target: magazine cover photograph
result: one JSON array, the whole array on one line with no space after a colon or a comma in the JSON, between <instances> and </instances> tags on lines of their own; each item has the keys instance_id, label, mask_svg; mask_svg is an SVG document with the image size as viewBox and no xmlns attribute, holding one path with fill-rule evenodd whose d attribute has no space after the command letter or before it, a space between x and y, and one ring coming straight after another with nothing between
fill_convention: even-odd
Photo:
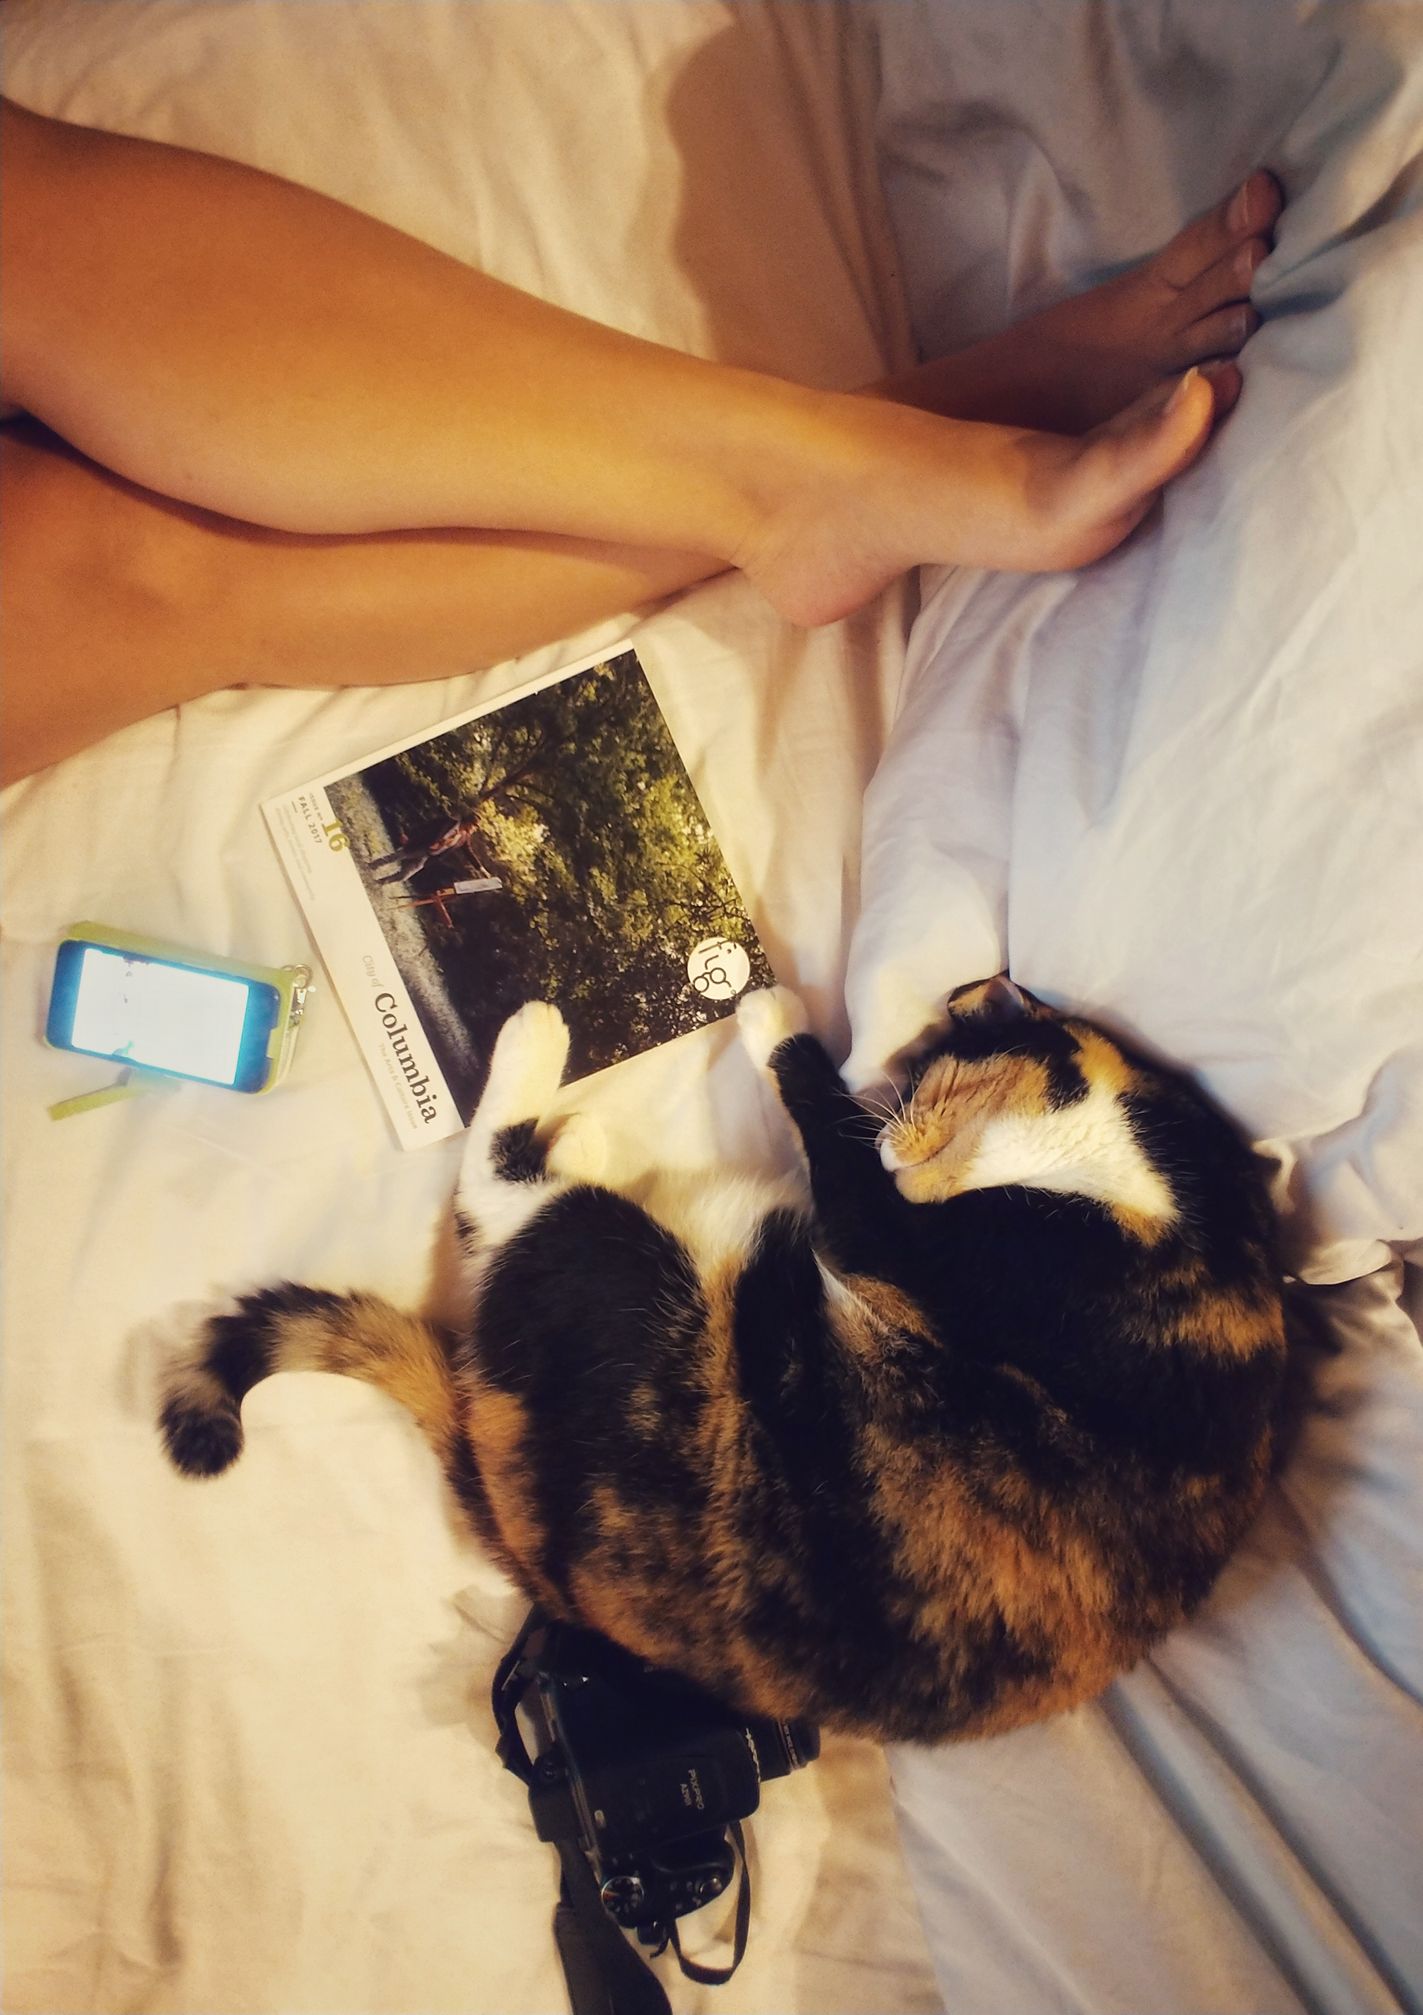
<instances>
[{"instance_id":1,"label":"magazine cover photograph","mask_svg":"<svg viewBox=\"0 0 1423 2015\"><path fill-rule=\"evenodd\" d=\"M264 808L324 958L388 1104L422 1138L437 1138L468 1123L503 1019L528 999L553 1000L570 1024L569 1078L582 1077L720 1018L747 987L771 983L769 966L638 659L631 650L583 667Z\"/></svg>"}]
</instances>

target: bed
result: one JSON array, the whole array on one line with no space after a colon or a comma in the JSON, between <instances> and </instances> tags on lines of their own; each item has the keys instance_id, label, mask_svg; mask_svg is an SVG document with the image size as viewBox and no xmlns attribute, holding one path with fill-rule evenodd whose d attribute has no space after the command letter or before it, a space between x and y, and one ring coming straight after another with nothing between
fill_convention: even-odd
<instances>
[{"instance_id":1,"label":"bed","mask_svg":"<svg viewBox=\"0 0 1423 2015\"><path fill-rule=\"evenodd\" d=\"M275 964L307 945L257 802L628 635L635 640L773 963L855 1074L868 1079L953 985L1004 965L1043 995L1095 1008L1199 1071L1274 1157L1291 1250L1319 1339L1299 1442L1250 1541L1201 1617L1091 1709L996 1742L933 1754L830 1742L818 1766L772 1788L754 1825L755 1914L749 1957L728 1988L670 1984L678 2009L1034 2015L1339 2015L1423 2007L1423 1540L1423 952L1423 496L1422 21L1412 5L887 1L883 7L636 0L6 0L5 90L35 110L230 154L324 189L556 301L690 349L841 386L981 333L1148 250L1263 157L1290 191L1242 406L1206 459L1123 554L1078 577L928 576L843 625L797 634L733 580L490 672L387 690L228 692L140 725L5 796L5 2007L38 2015L74 2010L527 2015L565 2005L548 1929L553 1869L492 1749L485 1690L522 1611L517 1595L448 1518L433 1459L406 1417L372 1390L310 1373L271 1380L250 1396L243 1463L203 1488L164 1467L152 1428L153 1370L168 1338L230 1290L284 1275L418 1303L438 1295L457 1142L400 1153L334 998L318 987L288 1085L251 1103L189 1088L52 1123L45 1108L98 1080L38 1040L56 936L80 915ZM657 1140L682 1165L786 1152L725 1028L623 1066L589 1090L629 1171Z\"/></svg>"}]
</instances>

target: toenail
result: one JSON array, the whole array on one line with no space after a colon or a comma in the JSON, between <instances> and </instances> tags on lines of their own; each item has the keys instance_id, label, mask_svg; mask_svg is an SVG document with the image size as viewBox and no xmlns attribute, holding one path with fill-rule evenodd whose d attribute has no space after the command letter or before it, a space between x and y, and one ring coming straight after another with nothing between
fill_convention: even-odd
<instances>
[{"instance_id":1,"label":"toenail","mask_svg":"<svg viewBox=\"0 0 1423 2015\"><path fill-rule=\"evenodd\" d=\"M1233 230L1245 230L1249 228L1252 220L1253 207L1253 178L1239 188L1232 200L1227 215L1228 226Z\"/></svg>"}]
</instances>

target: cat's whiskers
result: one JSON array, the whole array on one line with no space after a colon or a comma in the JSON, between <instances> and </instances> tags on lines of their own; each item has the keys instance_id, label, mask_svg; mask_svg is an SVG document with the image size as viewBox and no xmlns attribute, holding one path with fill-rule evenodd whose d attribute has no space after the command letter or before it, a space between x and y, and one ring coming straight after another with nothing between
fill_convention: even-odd
<instances>
[{"instance_id":1,"label":"cat's whiskers","mask_svg":"<svg viewBox=\"0 0 1423 2015\"><path fill-rule=\"evenodd\" d=\"M882 1100L871 1093L852 1094L847 1092L843 1096L850 1111L837 1125L836 1131L845 1136L876 1140L890 1120L888 1109Z\"/></svg>"}]
</instances>

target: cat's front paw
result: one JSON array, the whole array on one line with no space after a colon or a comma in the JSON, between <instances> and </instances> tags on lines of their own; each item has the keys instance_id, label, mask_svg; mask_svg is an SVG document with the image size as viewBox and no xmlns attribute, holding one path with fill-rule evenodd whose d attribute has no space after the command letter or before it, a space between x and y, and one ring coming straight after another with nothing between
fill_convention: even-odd
<instances>
[{"instance_id":1,"label":"cat's front paw","mask_svg":"<svg viewBox=\"0 0 1423 2015\"><path fill-rule=\"evenodd\" d=\"M601 1121L592 1113L581 1112L572 1115L560 1125L548 1150L548 1167L554 1175L574 1183L596 1183L605 1172L608 1159L607 1137Z\"/></svg>"},{"instance_id":2,"label":"cat's front paw","mask_svg":"<svg viewBox=\"0 0 1423 2015\"><path fill-rule=\"evenodd\" d=\"M755 989L743 996L737 1007L738 1028L745 1049L758 1069L767 1070L772 1056L780 1044L805 1031L809 1025L805 1010L798 995L785 986Z\"/></svg>"},{"instance_id":3,"label":"cat's front paw","mask_svg":"<svg viewBox=\"0 0 1423 2015\"><path fill-rule=\"evenodd\" d=\"M558 1093L567 1059L570 1032L558 1007L546 1002L531 1000L509 1017L499 1030L476 1120L490 1133L518 1123L541 1120Z\"/></svg>"}]
</instances>

